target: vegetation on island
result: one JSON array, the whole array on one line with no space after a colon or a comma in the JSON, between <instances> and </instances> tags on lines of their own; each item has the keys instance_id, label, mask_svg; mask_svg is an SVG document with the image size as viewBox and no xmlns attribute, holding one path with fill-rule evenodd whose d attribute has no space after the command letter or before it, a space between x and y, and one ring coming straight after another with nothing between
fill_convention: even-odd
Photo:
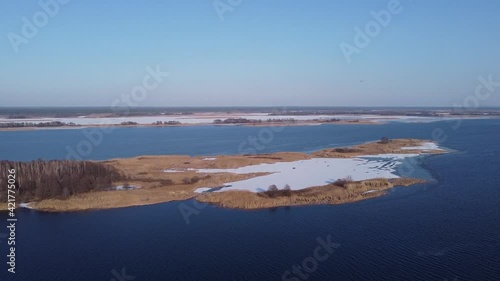
<instances>
[{"instance_id":1,"label":"vegetation on island","mask_svg":"<svg viewBox=\"0 0 500 281\"><path fill-rule=\"evenodd\" d=\"M123 121L125 122L121 122L120 125L128 126L131 125L138 125L138 124L137 122L129 121Z\"/></svg>"},{"instance_id":2,"label":"vegetation on island","mask_svg":"<svg viewBox=\"0 0 500 281\"><path fill-rule=\"evenodd\" d=\"M8 169L15 169L17 175L16 182L16 199L20 202L27 202L52 198L64 199L77 194L108 189L112 187L113 183L124 179L124 176L112 166L98 162L84 161L55 160L49 161L38 160L29 162L0 161L0 182L7 183ZM5 202L4 195L7 195L7 185L0 185L0 194L2 194L2 201Z\"/></svg>"},{"instance_id":3,"label":"vegetation on island","mask_svg":"<svg viewBox=\"0 0 500 281\"><path fill-rule=\"evenodd\" d=\"M179 125L182 123L179 121L156 121L151 124L153 125L158 125L156 126L167 125Z\"/></svg>"},{"instance_id":4,"label":"vegetation on island","mask_svg":"<svg viewBox=\"0 0 500 281\"><path fill-rule=\"evenodd\" d=\"M386 144L390 143L390 139L386 137L382 137L380 141L378 142L382 144Z\"/></svg>"},{"instance_id":5,"label":"vegetation on island","mask_svg":"<svg viewBox=\"0 0 500 281\"><path fill-rule=\"evenodd\" d=\"M40 128L51 127L58 127L69 126L71 127L76 126L80 126L72 122L67 123L58 121L53 121L51 122L41 122L37 123L31 122L6 122L4 123L0 122L0 128L23 128L36 127Z\"/></svg>"},{"instance_id":6,"label":"vegetation on island","mask_svg":"<svg viewBox=\"0 0 500 281\"><path fill-rule=\"evenodd\" d=\"M340 204L354 202L383 195L386 191L395 186L408 186L425 182L425 180L408 178L390 179L381 178L359 181L338 181L324 186L314 187L298 190L274 189L275 185L270 186L268 191L257 193L246 191L231 191L211 193L204 193L196 197L198 201L217 205L222 207L244 209L251 209L272 208L284 206L314 205L323 204Z\"/></svg>"},{"instance_id":7,"label":"vegetation on island","mask_svg":"<svg viewBox=\"0 0 500 281\"><path fill-rule=\"evenodd\" d=\"M273 123L294 123L298 121L292 118L286 118L276 119L270 118L266 120L256 119L236 118L227 118L229 119L221 120L223 119L218 119L214 120L213 124L252 124Z\"/></svg>"},{"instance_id":8,"label":"vegetation on island","mask_svg":"<svg viewBox=\"0 0 500 281\"><path fill-rule=\"evenodd\" d=\"M0 161L0 181L7 182L7 170L15 167L17 176L17 203L31 203L30 207L40 210L55 211L71 211L114 208L153 204L193 198L199 201L211 203L225 207L249 209L268 208L284 206L319 204L339 204L357 201L382 195L389 189L397 185L409 185L423 182L422 180L409 178L387 179L372 179L361 181L355 181L349 176L332 181L323 186L312 187L293 191L293 181L281 187L271 183L264 192L233 191L196 193L199 188L206 188L215 190L225 188L228 183L241 181L268 174L264 173L241 174L225 172L217 173L200 173L199 169L234 169L246 166L303 160L318 158L345 158L386 153L418 153L432 154L447 153L442 150L423 151L403 148L418 146L427 141L413 139L394 139L382 138L378 141L344 148L329 148L311 153L283 152L269 154L218 156L212 161L206 161L204 157L192 157L188 155L145 156L123 159L114 159L100 162L88 161L39 161L23 162ZM0 207L6 208L6 185L0 186ZM114 190L118 186L122 186L125 191Z\"/></svg>"}]
</instances>

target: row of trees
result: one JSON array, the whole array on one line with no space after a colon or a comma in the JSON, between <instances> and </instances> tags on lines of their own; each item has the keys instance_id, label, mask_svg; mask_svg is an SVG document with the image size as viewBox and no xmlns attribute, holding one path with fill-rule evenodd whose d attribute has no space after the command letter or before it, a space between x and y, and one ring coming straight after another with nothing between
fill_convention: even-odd
<instances>
[{"instance_id":1,"label":"row of trees","mask_svg":"<svg viewBox=\"0 0 500 281\"><path fill-rule=\"evenodd\" d=\"M329 123L340 122L341 120L342 119L335 118L331 118L329 119L314 119L312 120L316 122Z\"/></svg>"},{"instance_id":2,"label":"row of trees","mask_svg":"<svg viewBox=\"0 0 500 281\"><path fill-rule=\"evenodd\" d=\"M292 195L292 191L290 185L286 184L283 188L284 189L280 189L275 185L274 184L269 186L267 191L258 193L259 196L264 197L268 197L272 198L279 197L288 197Z\"/></svg>"},{"instance_id":3,"label":"row of trees","mask_svg":"<svg viewBox=\"0 0 500 281\"><path fill-rule=\"evenodd\" d=\"M127 126L128 125L138 125L138 124L137 122L129 121L123 121L125 122L121 122L121 125Z\"/></svg>"},{"instance_id":4,"label":"row of trees","mask_svg":"<svg viewBox=\"0 0 500 281\"><path fill-rule=\"evenodd\" d=\"M72 122L67 123L58 121L54 121L50 122L42 122L38 123L28 122L12 122L0 123L0 128L14 128L33 127L52 127L73 126L78 126L78 125Z\"/></svg>"},{"instance_id":5,"label":"row of trees","mask_svg":"<svg viewBox=\"0 0 500 281\"><path fill-rule=\"evenodd\" d=\"M88 161L79 161L57 160L49 161L38 160L29 162L0 161L0 198L2 202L6 202L8 175L8 169L15 169L16 173L16 199L20 202L25 202L53 198L63 199L69 196L96 190L104 190L112 186L114 182L123 180L125 177L121 174L113 167L106 164Z\"/></svg>"},{"instance_id":6,"label":"row of trees","mask_svg":"<svg viewBox=\"0 0 500 281\"><path fill-rule=\"evenodd\" d=\"M271 119L267 119L267 122L272 123L293 123L297 121L296 119L292 118L280 118L278 119L275 118Z\"/></svg>"},{"instance_id":7,"label":"row of trees","mask_svg":"<svg viewBox=\"0 0 500 281\"><path fill-rule=\"evenodd\" d=\"M151 124L155 125L179 125L182 123L179 121L156 121Z\"/></svg>"},{"instance_id":8,"label":"row of trees","mask_svg":"<svg viewBox=\"0 0 500 281\"><path fill-rule=\"evenodd\" d=\"M229 118L224 120L218 119L214 120L213 124L257 124L265 122L272 123L292 123L297 121L296 119L290 118L271 119L271 118L264 121L260 119L256 119L236 118Z\"/></svg>"},{"instance_id":9,"label":"row of trees","mask_svg":"<svg viewBox=\"0 0 500 281\"><path fill-rule=\"evenodd\" d=\"M224 120L218 119L214 120L213 124L239 124L256 123L260 123L263 121L261 120L252 120L244 118L229 118Z\"/></svg>"}]
</instances>

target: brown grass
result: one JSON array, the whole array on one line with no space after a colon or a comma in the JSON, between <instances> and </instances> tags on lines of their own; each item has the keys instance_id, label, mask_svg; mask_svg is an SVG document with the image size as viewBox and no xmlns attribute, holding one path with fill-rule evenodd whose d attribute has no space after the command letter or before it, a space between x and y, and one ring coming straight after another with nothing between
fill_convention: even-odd
<instances>
[{"instance_id":1,"label":"brown grass","mask_svg":"<svg viewBox=\"0 0 500 281\"><path fill-rule=\"evenodd\" d=\"M401 183L408 185L425 182L420 179L406 178L400 181L395 181L384 179L375 179L363 181L359 181L347 183L345 188L334 184L330 184L325 186L313 187L301 190L293 191L288 195L281 190L277 192L277 195L271 196L264 193L255 193L247 191L237 191L217 192L200 194L196 198L198 201L217 205L222 207L244 209L256 209L277 207L284 206L309 205L328 204L340 204L354 202L378 196L384 195L387 190ZM366 191L374 190L377 192L366 193Z\"/></svg>"},{"instance_id":2,"label":"brown grass","mask_svg":"<svg viewBox=\"0 0 500 281\"><path fill-rule=\"evenodd\" d=\"M113 166L128 177L127 184L143 187L137 190L92 192L70 197L65 200L57 200L53 199L32 203L33 207L40 210L57 211L67 211L114 208L132 206L152 204L187 199L196 197L200 201L213 203L224 207L245 208L251 209L284 206L318 204L337 204L351 202L382 195L384 191L395 185L410 185L422 181L413 179L400 179L392 180L380 179L350 183L345 187L339 187L332 184L321 187L313 187L299 191L293 191L290 197L265 198L253 192L238 191L198 194L193 191L200 187L217 187L229 182L238 181L262 175L265 173L241 175L228 173L210 174L203 174L192 171L187 171L188 168L201 169L226 169L266 163L287 162L321 157L326 158L344 158L364 155L386 153L422 153L421 151L401 150L403 146L417 146L424 141L413 139L398 139L386 144L374 142L343 149L327 149L310 154L290 152L256 155L217 156L215 161L201 160L206 157L192 157L183 155L167 156L144 156L125 159L114 159L103 162ZM184 184L182 179L187 178L191 179L196 176L201 177L197 183ZM178 173L165 173L164 169L177 169L183 171ZM362 193L372 189L380 192L366 194ZM6 204L0 204L1 209L6 209ZM442 151L432 151L428 153L442 153ZM114 185L120 185L125 182L118 182Z\"/></svg>"}]
</instances>

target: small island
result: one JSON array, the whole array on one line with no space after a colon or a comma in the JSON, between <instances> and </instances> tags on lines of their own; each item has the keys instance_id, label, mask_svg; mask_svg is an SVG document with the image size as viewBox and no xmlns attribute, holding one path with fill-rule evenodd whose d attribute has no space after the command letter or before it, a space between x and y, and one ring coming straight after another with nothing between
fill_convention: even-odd
<instances>
[{"instance_id":1,"label":"small island","mask_svg":"<svg viewBox=\"0 0 500 281\"><path fill-rule=\"evenodd\" d=\"M447 153L433 142L415 139L394 139L382 138L381 140L344 148L330 148L311 153L283 152L268 154L224 155L209 157L194 157L181 155L163 156L148 156L102 161L42 161L20 162L0 161L0 180L5 181L7 168L16 168L18 176L18 206L47 211L78 211L147 205L194 198L199 201L230 208L253 209L304 205L349 203L384 195L390 189L396 186L406 186L426 182L422 179L397 175L397 168L405 159L422 155ZM2 197L1 209L7 210L6 198ZM5 187L0 187L2 194L6 194Z\"/></svg>"}]
</instances>

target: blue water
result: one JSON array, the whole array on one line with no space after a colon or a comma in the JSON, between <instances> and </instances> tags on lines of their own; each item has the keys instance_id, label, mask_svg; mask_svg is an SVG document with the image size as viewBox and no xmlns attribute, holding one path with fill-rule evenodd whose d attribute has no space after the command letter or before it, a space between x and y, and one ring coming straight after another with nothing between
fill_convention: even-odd
<instances>
[{"instance_id":1,"label":"blue water","mask_svg":"<svg viewBox=\"0 0 500 281\"><path fill-rule=\"evenodd\" d=\"M446 122L411 124L393 123L375 126L341 125L290 127L274 135L274 139L258 152L293 151L311 151L331 146L342 146L378 139L382 136L431 139L436 128L442 128L447 137L440 144L457 152L445 155L427 157L422 165L436 180L432 183L396 189L386 196L353 204L334 206L309 206L247 211L198 206L192 201L166 203L150 206L76 213L47 213L24 210L18 212L17 247L17 272L14 277L6 273L6 241L0 243L2 262L0 280L121 280L133 280L117 278L113 275L125 268L126 274L141 280L282 280L282 274L312 255L318 245L317 238L331 236L331 240L340 244L326 260L319 262L316 270L307 274L307 280L500 280L500 120L468 120L459 125ZM134 128L118 129L104 137L103 143L93 148L87 159L104 159L149 154L175 154L208 155L238 153L238 145L250 136L257 136L262 128L240 127L183 127L179 128ZM23 132L0 132L0 159L23 160L65 158L67 144L74 147L84 138L80 130L48 130ZM187 222L180 212L187 206L197 209ZM305 280L291 274L289 280ZM5 222L6 216L2 212L0 221Z\"/></svg>"}]
</instances>

